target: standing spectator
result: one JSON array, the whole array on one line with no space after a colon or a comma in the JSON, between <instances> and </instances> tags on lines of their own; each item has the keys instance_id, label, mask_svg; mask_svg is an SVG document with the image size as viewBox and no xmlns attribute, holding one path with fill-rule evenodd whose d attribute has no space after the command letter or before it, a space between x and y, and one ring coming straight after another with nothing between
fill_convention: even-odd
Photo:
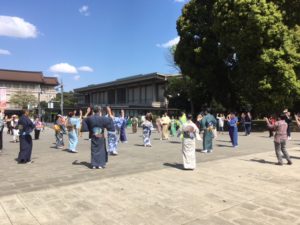
<instances>
[{"instance_id":1,"label":"standing spectator","mask_svg":"<svg viewBox=\"0 0 300 225\"><path fill-rule=\"evenodd\" d=\"M151 113L147 113L145 117L145 121L142 124L143 132L143 136L144 146L146 147L150 147L152 146L151 143L150 139L152 130L153 128L152 119L152 115Z\"/></svg>"},{"instance_id":2,"label":"standing spectator","mask_svg":"<svg viewBox=\"0 0 300 225\"><path fill-rule=\"evenodd\" d=\"M193 170L196 168L196 158L195 154L196 136L198 132L199 134L199 130L197 127L192 121L192 115L188 114L187 118L187 122L183 124L181 128L181 132L183 135L182 149L183 163L184 169Z\"/></svg>"},{"instance_id":3,"label":"standing spectator","mask_svg":"<svg viewBox=\"0 0 300 225\"><path fill-rule=\"evenodd\" d=\"M238 119L235 114L235 112L234 114L233 112L229 114L227 118L227 122L229 127L229 134L232 145L234 148L238 146L238 129L237 125L238 123Z\"/></svg>"},{"instance_id":4,"label":"standing spectator","mask_svg":"<svg viewBox=\"0 0 300 225\"><path fill-rule=\"evenodd\" d=\"M19 123L20 135L20 151L18 157L18 163L30 163L31 161L32 147L32 141L31 132L32 132L34 128L34 124L33 123L29 118L29 111L26 109L24 109L22 113L24 113L23 114L19 120L18 123Z\"/></svg>"},{"instance_id":5,"label":"standing spectator","mask_svg":"<svg viewBox=\"0 0 300 225\"><path fill-rule=\"evenodd\" d=\"M12 117L11 124L11 128L13 132L13 142L16 142L14 143L18 142L19 136L18 120L17 115L13 115Z\"/></svg>"},{"instance_id":6,"label":"standing spectator","mask_svg":"<svg viewBox=\"0 0 300 225\"><path fill-rule=\"evenodd\" d=\"M210 115L210 109L206 109L204 113L204 116L201 121L201 129L204 130L203 137L203 148L202 152L205 153L211 153L213 149L213 142L214 134L214 130L216 127L217 122L215 118L211 113Z\"/></svg>"},{"instance_id":7,"label":"standing spectator","mask_svg":"<svg viewBox=\"0 0 300 225\"><path fill-rule=\"evenodd\" d=\"M83 120L83 131L87 130L92 132L91 149L91 163L92 169L101 169L105 167L108 160L108 159L105 140L104 133L105 128L108 132L112 132L116 130L114 126L113 121L110 117L101 116L101 108L95 105L94 110L94 115L88 117ZM110 116L111 113L111 109L107 106L107 111Z\"/></svg>"},{"instance_id":8,"label":"standing spectator","mask_svg":"<svg viewBox=\"0 0 300 225\"><path fill-rule=\"evenodd\" d=\"M265 120L269 128L271 128L275 130L275 134L274 139L275 150L278 161L277 165L283 166L282 157L282 153L288 162L287 164L291 166L292 162L286 149L287 131L288 124L285 122L286 118L286 114L282 114L281 116L280 114L280 120L278 121L273 125L270 124L268 119L266 117Z\"/></svg>"},{"instance_id":9,"label":"standing spectator","mask_svg":"<svg viewBox=\"0 0 300 225\"><path fill-rule=\"evenodd\" d=\"M40 135L40 133L43 128L43 123L41 122L39 117L37 117L34 122L35 127L34 132L35 140L38 140Z\"/></svg>"},{"instance_id":10,"label":"standing spectator","mask_svg":"<svg viewBox=\"0 0 300 225\"><path fill-rule=\"evenodd\" d=\"M249 136L251 132L252 118L251 113L249 112L247 112L244 119L245 133L246 136Z\"/></svg>"},{"instance_id":11,"label":"standing spectator","mask_svg":"<svg viewBox=\"0 0 300 225\"><path fill-rule=\"evenodd\" d=\"M4 109L0 109L0 152L2 151L3 147L3 137L4 121Z\"/></svg>"},{"instance_id":12,"label":"standing spectator","mask_svg":"<svg viewBox=\"0 0 300 225\"><path fill-rule=\"evenodd\" d=\"M286 117L285 116L285 121L287 124L287 139L289 140L293 139L291 137L291 126L292 122L291 113L287 110L289 109L286 109L282 112L284 113Z\"/></svg>"}]
</instances>

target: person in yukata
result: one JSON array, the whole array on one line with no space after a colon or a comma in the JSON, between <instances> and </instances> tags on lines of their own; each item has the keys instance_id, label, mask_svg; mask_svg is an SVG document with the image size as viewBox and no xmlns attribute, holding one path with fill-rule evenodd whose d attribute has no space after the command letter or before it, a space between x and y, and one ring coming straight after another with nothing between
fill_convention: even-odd
<instances>
[{"instance_id":1,"label":"person in yukata","mask_svg":"<svg viewBox=\"0 0 300 225\"><path fill-rule=\"evenodd\" d=\"M251 113L249 112L247 112L244 119L245 133L246 136L249 136L251 132L252 118Z\"/></svg>"},{"instance_id":2,"label":"person in yukata","mask_svg":"<svg viewBox=\"0 0 300 225\"><path fill-rule=\"evenodd\" d=\"M108 132L114 132L115 130L114 124L112 118L100 115L101 113L101 107L99 106L95 106L93 110L94 111L94 115L84 119L82 125L83 132L84 131L88 131L92 133L91 140L91 168L94 169L100 169L105 168L106 164L108 160L108 157L106 149L106 142L104 134L104 132L105 128ZM108 114L111 114L111 110L108 106L107 109Z\"/></svg>"},{"instance_id":3,"label":"person in yukata","mask_svg":"<svg viewBox=\"0 0 300 225\"><path fill-rule=\"evenodd\" d=\"M292 165L292 162L288 153L286 149L286 142L288 138L287 133L287 129L288 125L285 120L286 120L286 116L287 115L283 114L281 115L280 116L280 120L275 122L275 123L273 126L266 117L265 120L269 128L271 128L275 130L274 142L275 150L278 162L276 165L280 165L281 166L283 165L282 158L282 154L283 154L288 163L286 164L291 165ZM298 121L297 117L296 116L296 121Z\"/></svg>"},{"instance_id":4,"label":"person in yukata","mask_svg":"<svg viewBox=\"0 0 300 225\"><path fill-rule=\"evenodd\" d=\"M115 127L115 131L108 131L108 153L109 151L110 155L114 155L114 156L118 155L118 145L119 139L117 133L116 134L117 126L118 126L117 123L118 118L116 116L115 118L114 112L110 111L107 113L109 113L108 115L113 121Z\"/></svg>"},{"instance_id":5,"label":"person in yukata","mask_svg":"<svg viewBox=\"0 0 300 225\"><path fill-rule=\"evenodd\" d=\"M152 131L153 127L152 120L152 115L151 113L147 113L145 117L145 120L141 125L143 129L143 138L144 146L147 147L152 147L151 143L150 138Z\"/></svg>"},{"instance_id":6,"label":"person in yukata","mask_svg":"<svg viewBox=\"0 0 300 225\"><path fill-rule=\"evenodd\" d=\"M20 134L19 138L20 144L20 151L18 157L18 163L31 163L31 157L33 144L32 146L32 140L31 133L35 127L33 123L29 118L29 111L28 109L24 109L22 112L22 116L20 118L18 122L18 126Z\"/></svg>"},{"instance_id":7,"label":"person in yukata","mask_svg":"<svg viewBox=\"0 0 300 225\"><path fill-rule=\"evenodd\" d=\"M214 129L216 129L217 121L214 116L210 114L210 110L209 108L205 110L204 115L204 116L201 121L201 129L204 130L203 137L203 148L202 152L205 153L211 153L213 149L213 143L214 133Z\"/></svg>"},{"instance_id":8,"label":"person in yukata","mask_svg":"<svg viewBox=\"0 0 300 225\"><path fill-rule=\"evenodd\" d=\"M230 112L230 116L229 114L227 118L227 122L229 129L229 134L232 145L234 148L238 146L238 119L233 111L231 114Z\"/></svg>"},{"instance_id":9,"label":"person in yukata","mask_svg":"<svg viewBox=\"0 0 300 225\"><path fill-rule=\"evenodd\" d=\"M78 136L77 127L79 123L80 125L80 121L82 117L82 113L77 117L73 116L75 115L74 111L72 112L70 112L68 116L70 117L68 119L66 125L68 131L69 145L68 150L73 153L77 153L78 152L76 149L76 148L78 144Z\"/></svg>"},{"instance_id":10,"label":"person in yukata","mask_svg":"<svg viewBox=\"0 0 300 225\"><path fill-rule=\"evenodd\" d=\"M127 123L127 119L125 118L125 114L124 110L120 110L122 111L119 113L121 113L119 118L121 126L120 127L120 141L123 143L127 143L128 139L127 141L126 131Z\"/></svg>"},{"instance_id":11,"label":"person in yukata","mask_svg":"<svg viewBox=\"0 0 300 225\"><path fill-rule=\"evenodd\" d=\"M196 140L196 136L199 131L198 127L192 121L192 115L188 113L187 118L187 122L182 125L181 130L182 135L183 133L182 145L182 149L183 163L184 169L190 170L194 170L196 167L196 159L195 152Z\"/></svg>"}]
</instances>

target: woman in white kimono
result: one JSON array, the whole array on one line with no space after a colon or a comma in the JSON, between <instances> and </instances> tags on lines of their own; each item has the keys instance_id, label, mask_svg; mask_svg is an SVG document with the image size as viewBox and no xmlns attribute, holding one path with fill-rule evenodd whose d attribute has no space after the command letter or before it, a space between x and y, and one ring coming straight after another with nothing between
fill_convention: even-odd
<instances>
[{"instance_id":1,"label":"woman in white kimono","mask_svg":"<svg viewBox=\"0 0 300 225\"><path fill-rule=\"evenodd\" d=\"M197 126L192 122L192 115L188 114L187 118L187 122L182 125L181 132L183 135L182 149L183 159L183 163L184 169L190 170L194 170L196 167L196 159L195 152L196 140L196 136L199 132L199 130Z\"/></svg>"}]
</instances>

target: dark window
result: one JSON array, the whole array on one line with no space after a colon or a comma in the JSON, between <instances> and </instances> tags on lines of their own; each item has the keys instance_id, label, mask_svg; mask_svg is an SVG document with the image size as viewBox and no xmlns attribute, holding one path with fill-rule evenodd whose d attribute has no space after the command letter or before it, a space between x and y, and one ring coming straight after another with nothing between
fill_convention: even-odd
<instances>
[{"instance_id":1,"label":"dark window","mask_svg":"<svg viewBox=\"0 0 300 225\"><path fill-rule=\"evenodd\" d=\"M108 93L108 104L115 104L115 90L109 90Z\"/></svg>"}]
</instances>

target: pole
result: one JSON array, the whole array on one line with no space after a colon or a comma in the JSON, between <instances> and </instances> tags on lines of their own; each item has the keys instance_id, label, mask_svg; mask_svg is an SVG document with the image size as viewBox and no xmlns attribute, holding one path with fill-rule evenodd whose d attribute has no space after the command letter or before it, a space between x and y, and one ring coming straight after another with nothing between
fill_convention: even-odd
<instances>
[{"instance_id":1,"label":"pole","mask_svg":"<svg viewBox=\"0 0 300 225\"><path fill-rule=\"evenodd\" d=\"M40 99L41 91L39 91L38 94L38 116L40 119L41 115L41 106Z\"/></svg>"},{"instance_id":2,"label":"pole","mask_svg":"<svg viewBox=\"0 0 300 225\"><path fill-rule=\"evenodd\" d=\"M64 104L63 100L64 102L63 95L63 91L64 93L63 88L63 82L61 78L61 87L60 85L61 89L61 115L63 115L64 114L63 109L63 102Z\"/></svg>"}]
</instances>

